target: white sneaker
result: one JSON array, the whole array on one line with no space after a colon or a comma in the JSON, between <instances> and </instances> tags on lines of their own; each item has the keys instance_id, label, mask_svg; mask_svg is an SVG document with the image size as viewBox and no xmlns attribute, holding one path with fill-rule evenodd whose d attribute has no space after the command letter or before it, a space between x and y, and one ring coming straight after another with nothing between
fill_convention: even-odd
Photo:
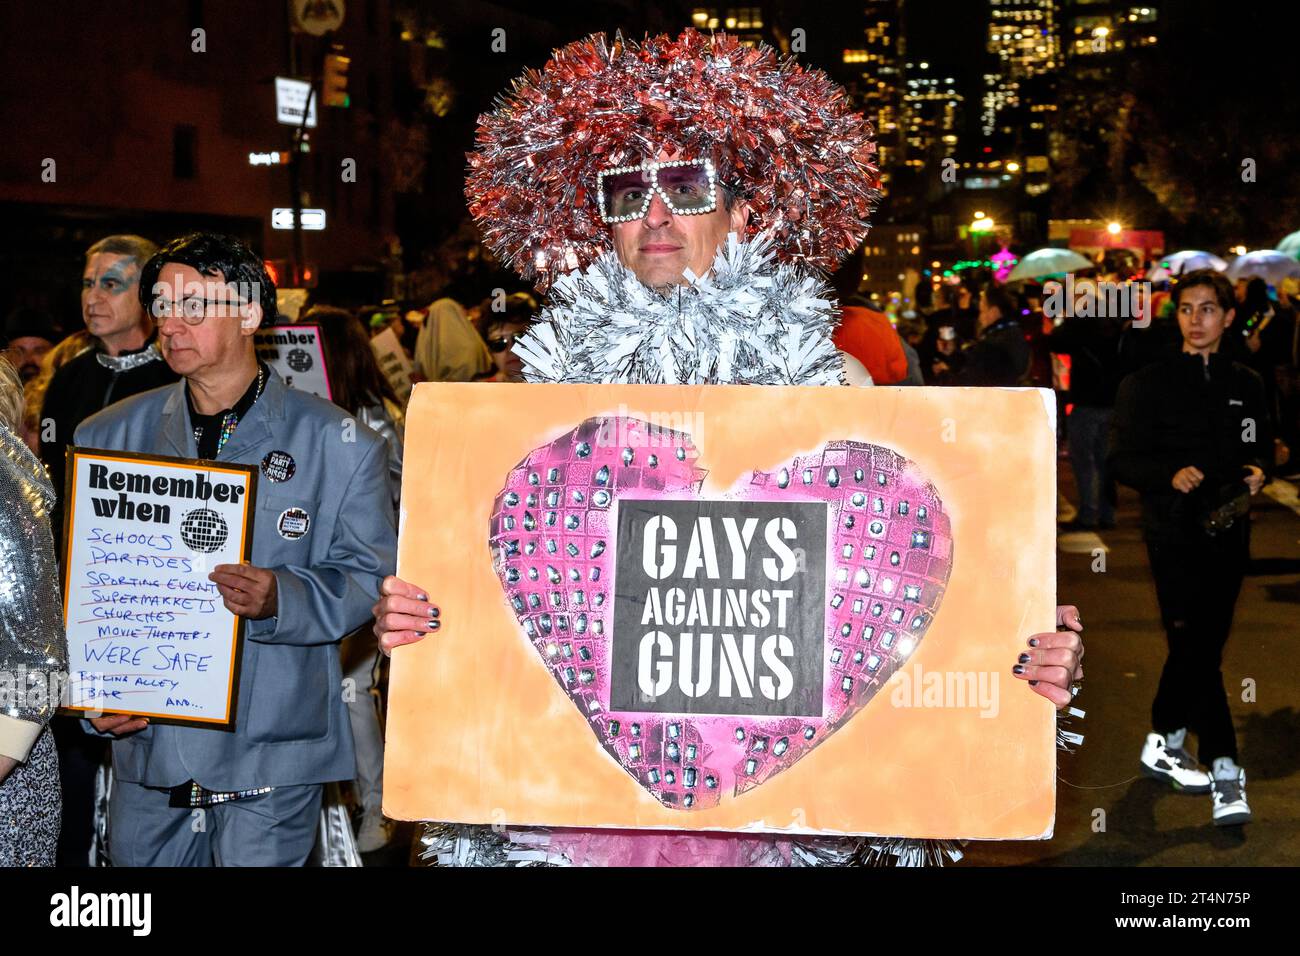
<instances>
[{"instance_id":1,"label":"white sneaker","mask_svg":"<svg viewBox=\"0 0 1300 956\"><path fill-rule=\"evenodd\" d=\"M384 817L380 808L374 807L365 809L357 836L357 846L360 853L368 853L376 851L389 844L394 836L396 826L394 822Z\"/></svg>"},{"instance_id":2,"label":"white sneaker","mask_svg":"<svg viewBox=\"0 0 1300 956\"><path fill-rule=\"evenodd\" d=\"M1140 759L1144 775L1167 782L1176 790L1187 793L1200 794L1211 792L1211 776L1198 768L1198 764L1184 748L1171 749L1167 746L1165 736L1155 733L1148 733Z\"/></svg>"},{"instance_id":3,"label":"white sneaker","mask_svg":"<svg viewBox=\"0 0 1300 956\"><path fill-rule=\"evenodd\" d=\"M1213 778L1212 785L1213 823L1217 826L1240 825L1251 821L1252 815L1245 796L1245 771L1239 769L1237 779L1226 779Z\"/></svg>"}]
</instances>

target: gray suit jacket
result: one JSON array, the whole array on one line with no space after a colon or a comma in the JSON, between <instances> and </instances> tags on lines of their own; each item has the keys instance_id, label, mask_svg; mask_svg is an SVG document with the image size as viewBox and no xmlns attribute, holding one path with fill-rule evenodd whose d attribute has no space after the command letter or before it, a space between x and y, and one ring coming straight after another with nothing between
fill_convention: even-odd
<instances>
[{"instance_id":1,"label":"gray suit jacket","mask_svg":"<svg viewBox=\"0 0 1300 956\"><path fill-rule=\"evenodd\" d=\"M173 786L191 779L212 790L232 790L347 780L356 776L353 741L342 689L337 641L367 621L382 577L395 571L396 533L390 493L385 440L330 402L289 388L273 370L261 394L216 460L257 465L271 451L287 452L297 465L292 478L274 484L259 471L251 564L274 571L278 590L278 616L246 623L234 732L151 723L144 731L113 741L113 764L119 779L151 786ZM74 434L78 446L195 458L197 454L182 381L121 401L86 420ZM306 535L288 540L276 528L280 514L294 506L311 515Z\"/></svg>"}]
</instances>

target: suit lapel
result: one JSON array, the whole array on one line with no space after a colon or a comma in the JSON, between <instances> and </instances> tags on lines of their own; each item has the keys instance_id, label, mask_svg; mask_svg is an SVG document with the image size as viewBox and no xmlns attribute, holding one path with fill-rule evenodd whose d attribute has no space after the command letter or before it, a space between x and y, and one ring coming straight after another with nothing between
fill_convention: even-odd
<instances>
[{"instance_id":1,"label":"suit lapel","mask_svg":"<svg viewBox=\"0 0 1300 956\"><path fill-rule=\"evenodd\" d=\"M272 422L283 417L283 402L285 386L282 379L271 369L262 394L239 423L218 458L223 461L237 461L266 445L270 445L274 437Z\"/></svg>"},{"instance_id":2,"label":"suit lapel","mask_svg":"<svg viewBox=\"0 0 1300 956\"><path fill-rule=\"evenodd\" d=\"M162 413L161 432L164 440L169 447L163 452L190 459L197 457L197 449L194 439L184 394L185 384L183 380L173 386Z\"/></svg>"}]
</instances>

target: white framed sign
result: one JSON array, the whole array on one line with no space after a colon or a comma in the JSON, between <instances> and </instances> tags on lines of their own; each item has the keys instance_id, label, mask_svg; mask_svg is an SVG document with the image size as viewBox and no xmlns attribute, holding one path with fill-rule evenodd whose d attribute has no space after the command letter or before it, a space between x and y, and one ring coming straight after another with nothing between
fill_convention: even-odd
<instances>
[{"instance_id":1,"label":"white framed sign","mask_svg":"<svg viewBox=\"0 0 1300 956\"><path fill-rule=\"evenodd\" d=\"M152 720L198 726L233 728L242 645L242 619L227 609L209 574L216 566L250 560L257 477L256 466L72 447L67 449L66 514L64 533L64 620L68 646L69 674L63 709L89 717L110 713L146 716Z\"/></svg>"}]
</instances>

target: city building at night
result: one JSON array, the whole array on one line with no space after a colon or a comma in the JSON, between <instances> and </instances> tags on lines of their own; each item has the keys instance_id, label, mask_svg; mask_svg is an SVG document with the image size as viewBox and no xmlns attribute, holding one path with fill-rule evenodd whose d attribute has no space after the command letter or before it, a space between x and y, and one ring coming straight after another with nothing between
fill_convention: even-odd
<instances>
[{"instance_id":1,"label":"city building at night","mask_svg":"<svg viewBox=\"0 0 1300 956\"><path fill-rule=\"evenodd\" d=\"M901 151L905 143L906 124L903 116L905 44L903 29L903 0L868 0L864 5L860 38L854 46L844 48L842 61L851 71L848 86L857 106L875 123L878 140L878 161L887 184L893 167L902 159Z\"/></svg>"},{"instance_id":2,"label":"city building at night","mask_svg":"<svg viewBox=\"0 0 1300 956\"><path fill-rule=\"evenodd\" d=\"M392 63L397 55L388 0L351 4L340 29L327 40L297 30L286 5L235 0L219 4L171 4L160 7L151 24L152 33L174 39L149 45L147 55L126 55L122 44L102 42L102 37L122 32L118 14L109 8L87 8L79 30L70 31L34 7L16 4L6 10L7 33L24 36L26 50L60 49L60 56L23 56L22 70L40 97L4 100L2 111L6 128L24 130L0 162L0 230L10 251L7 268L29 286L12 294L76 323L79 272L85 248L108 233L134 232L159 242L199 228L238 234L268 259L291 260L293 232L273 227L273 210L293 208L294 158L302 206L324 210L324 230L302 232L301 260L317 272L352 273L372 298L384 292L383 262L394 225ZM316 122L295 150L295 127L277 119L277 77L321 80L324 56L335 43L349 58L346 108L315 105Z\"/></svg>"},{"instance_id":3,"label":"city building at night","mask_svg":"<svg viewBox=\"0 0 1300 956\"><path fill-rule=\"evenodd\" d=\"M1130 53L1159 43L1160 12L1156 4L1136 5L1131 2L1114 2L1110 0L1066 0L1063 10L1063 54L1076 67L1086 68L1086 63L1094 58L1105 58L1108 54Z\"/></svg>"},{"instance_id":4,"label":"city building at night","mask_svg":"<svg viewBox=\"0 0 1300 956\"><path fill-rule=\"evenodd\" d=\"M987 49L992 58L990 69L985 75L981 114L981 131L986 138L998 132L1011 133L1015 125L1023 121L1022 115L1012 112L1021 107L1032 115L1050 109L1050 96L1043 95L1041 84L1029 83L1036 77L1050 76L1061 65L1059 26L1055 0L988 0ZM1029 123L1045 123L1041 117L1034 117Z\"/></svg>"},{"instance_id":5,"label":"city building at night","mask_svg":"<svg viewBox=\"0 0 1300 956\"><path fill-rule=\"evenodd\" d=\"M765 19L762 5L736 7L727 6L721 7L714 6L694 8L691 15L691 25L699 30L713 31L722 30L735 35L743 42L752 45L769 40L768 36L764 33Z\"/></svg>"},{"instance_id":6,"label":"city building at night","mask_svg":"<svg viewBox=\"0 0 1300 956\"><path fill-rule=\"evenodd\" d=\"M910 295L915 286L923 265L922 249L925 238L924 228L916 223L880 224L871 230L863 250L863 273L860 287L866 295L878 301L887 301L892 294Z\"/></svg>"},{"instance_id":7,"label":"city building at night","mask_svg":"<svg viewBox=\"0 0 1300 956\"><path fill-rule=\"evenodd\" d=\"M933 164L937 158L953 155L957 150L959 139L959 115L964 99L957 89L954 77L942 75L932 64L907 62L903 110L907 164L918 167Z\"/></svg>"}]
</instances>

